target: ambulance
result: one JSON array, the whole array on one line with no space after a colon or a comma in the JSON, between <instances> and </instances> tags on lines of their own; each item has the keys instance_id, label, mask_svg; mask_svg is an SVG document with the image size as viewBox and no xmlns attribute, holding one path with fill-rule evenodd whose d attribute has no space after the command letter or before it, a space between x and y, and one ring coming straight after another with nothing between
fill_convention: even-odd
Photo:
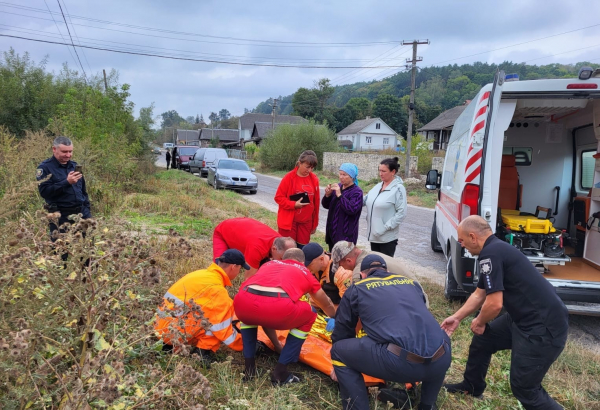
<instances>
[{"instance_id":1,"label":"ambulance","mask_svg":"<svg viewBox=\"0 0 600 410\"><path fill-rule=\"evenodd\" d=\"M448 299L466 297L475 290L480 276L475 258L462 248L457 239L457 227L461 220L470 215L480 215L488 222L496 236L518 248L553 286L571 313L600 315L600 154L600 70L584 67L579 72L578 78L520 81L517 76L497 72L493 83L484 86L455 122L448 144L443 169L429 171L426 183L427 189L439 189L431 235L431 246L434 251L443 252L447 259L444 294Z\"/></svg>"}]
</instances>

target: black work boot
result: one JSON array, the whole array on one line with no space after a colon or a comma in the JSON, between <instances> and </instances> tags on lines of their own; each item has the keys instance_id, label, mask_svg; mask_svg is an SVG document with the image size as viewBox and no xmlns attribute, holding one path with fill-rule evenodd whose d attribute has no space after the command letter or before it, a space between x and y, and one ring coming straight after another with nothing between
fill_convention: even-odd
<instances>
[{"instance_id":1,"label":"black work boot","mask_svg":"<svg viewBox=\"0 0 600 410\"><path fill-rule=\"evenodd\" d=\"M385 403L390 402L395 409L406 409L410 408L410 400L408 395L406 391L401 389L395 388L383 388L379 390L377 399Z\"/></svg>"},{"instance_id":2,"label":"black work boot","mask_svg":"<svg viewBox=\"0 0 600 410\"><path fill-rule=\"evenodd\" d=\"M434 404L428 405L420 403L418 407L418 410L438 410L438 408L436 404Z\"/></svg>"},{"instance_id":3,"label":"black work boot","mask_svg":"<svg viewBox=\"0 0 600 410\"><path fill-rule=\"evenodd\" d=\"M255 358L245 358L245 366L243 379L242 379L244 382L249 381L256 377L257 373L255 361Z\"/></svg>"},{"instance_id":4,"label":"black work boot","mask_svg":"<svg viewBox=\"0 0 600 410\"><path fill-rule=\"evenodd\" d=\"M454 394L458 393L461 394L470 395L478 399L482 399L483 391L475 391L475 390L472 384L464 380L462 382L454 384L444 384L443 387L450 393Z\"/></svg>"}]
</instances>

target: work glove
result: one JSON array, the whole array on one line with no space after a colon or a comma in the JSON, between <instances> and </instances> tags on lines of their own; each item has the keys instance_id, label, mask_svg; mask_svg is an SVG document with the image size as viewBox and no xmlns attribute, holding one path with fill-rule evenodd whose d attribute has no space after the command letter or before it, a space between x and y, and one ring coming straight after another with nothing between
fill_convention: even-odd
<instances>
[{"instance_id":1,"label":"work glove","mask_svg":"<svg viewBox=\"0 0 600 410\"><path fill-rule=\"evenodd\" d=\"M326 330L326 331L331 332L334 330L335 323L335 319L331 318L326 318L325 320L327 321Z\"/></svg>"}]
</instances>

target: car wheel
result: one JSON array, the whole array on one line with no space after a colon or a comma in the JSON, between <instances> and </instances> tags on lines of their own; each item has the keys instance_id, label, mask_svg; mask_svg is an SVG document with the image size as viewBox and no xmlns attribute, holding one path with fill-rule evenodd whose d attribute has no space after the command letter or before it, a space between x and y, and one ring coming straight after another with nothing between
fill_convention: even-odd
<instances>
[{"instance_id":1,"label":"car wheel","mask_svg":"<svg viewBox=\"0 0 600 410\"><path fill-rule=\"evenodd\" d=\"M435 252L442 252L443 250L439 241L437 237L437 231L435 217L434 215L434 221L432 226L431 237L431 249Z\"/></svg>"},{"instance_id":2,"label":"car wheel","mask_svg":"<svg viewBox=\"0 0 600 410\"><path fill-rule=\"evenodd\" d=\"M213 186L215 190L218 190L219 189L217 180L217 176L215 173L213 181Z\"/></svg>"}]
</instances>

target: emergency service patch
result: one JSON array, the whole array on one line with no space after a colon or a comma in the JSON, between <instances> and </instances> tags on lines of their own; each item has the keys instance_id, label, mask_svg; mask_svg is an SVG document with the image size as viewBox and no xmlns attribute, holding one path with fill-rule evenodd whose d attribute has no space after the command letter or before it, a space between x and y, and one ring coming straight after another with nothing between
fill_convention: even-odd
<instances>
[{"instance_id":1,"label":"emergency service patch","mask_svg":"<svg viewBox=\"0 0 600 410\"><path fill-rule=\"evenodd\" d=\"M42 177L43 173L43 169L39 168L37 168L36 171L36 178L38 179Z\"/></svg>"},{"instance_id":2,"label":"emergency service patch","mask_svg":"<svg viewBox=\"0 0 600 410\"><path fill-rule=\"evenodd\" d=\"M490 275L492 271L492 263L490 258L488 258L479 261L480 272L484 275L482 279L485 281L485 284L488 290L492 288L492 283Z\"/></svg>"}]
</instances>

